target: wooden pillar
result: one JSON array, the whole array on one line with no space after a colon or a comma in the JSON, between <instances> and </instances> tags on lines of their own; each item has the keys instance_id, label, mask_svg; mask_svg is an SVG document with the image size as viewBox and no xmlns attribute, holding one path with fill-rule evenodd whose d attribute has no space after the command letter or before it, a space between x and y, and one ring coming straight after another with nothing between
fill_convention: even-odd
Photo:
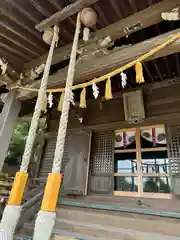
<instances>
[{"instance_id":1,"label":"wooden pillar","mask_svg":"<svg viewBox=\"0 0 180 240\"><path fill-rule=\"evenodd\" d=\"M138 174L138 193L139 197L142 197L143 191L142 175L142 171L141 156L141 145L140 138L141 140L140 128L137 128L136 131L136 158L137 162Z\"/></svg>"},{"instance_id":2,"label":"wooden pillar","mask_svg":"<svg viewBox=\"0 0 180 240\"><path fill-rule=\"evenodd\" d=\"M13 91L8 93L6 99L5 97L5 102L1 113L0 116L0 171L2 171L2 168L4 164L5 158L6 157L9 146L9 145L13 132L14 125L18 117L20 111L21 103L19 100L16 100L16 91Z\"/></svg>"}]
</instances>

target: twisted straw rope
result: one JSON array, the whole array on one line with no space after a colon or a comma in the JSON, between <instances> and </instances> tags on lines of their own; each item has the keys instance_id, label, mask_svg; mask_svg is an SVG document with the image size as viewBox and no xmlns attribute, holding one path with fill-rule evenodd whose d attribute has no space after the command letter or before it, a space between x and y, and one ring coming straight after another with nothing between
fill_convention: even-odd
<instances>
[{"instance_id":1,"label":"twisted straw rope","mask_svg":"<svg viewBox=\"0 0 180 240\"><path fill-rule=\"evenodd\" d=\"M62 114L61 114L59 127L56 145L54 156L54 158L52 172L60 172L63 156L65 140L67 128L68 120L70 105L71 95L74 78L75 67L76 61L76 57L78 45L79 36L81 27L80 14L79 12L78 14L76 28L74 36L73 44L71 52L70 60L67 77L65 91L64 100L62 110Z\"/></svg>"},{"instance_id":2,"label":"twisted straw rope","mask_svg":"<svg viewBox=\"0 0 180 240\"><path fill-rule=\"evenodd\" d=\"M178 34L168 36L167 40L163 43L156 47L151 50L138 58L132 61L109 73L84 83L82 83L72 86L72 90L74 90L90 86L94 83L98 83L106 80L128 69L129 68L133 67L137 62L141 62L145 60L153 55L175 41L180 38L180 33L176 33ZM35 88L31 88L20 86L13 86L12 89L18 89L26 91L38 92L40 90ZM65 88L58 88L54 89L47 89L46 92L49 93L49 92L53 93L64 92Z\"/></svg>"},{"instance_id":3,"label":"twisted straw rope","mask_svg":"<svg viewBox=\"0 0 180 240\"><path fill-rule=\"evenodd\" d=\"M34 113L31 122L31 124L26 142L25 148L24 152L20 169L21 172L27 172L30 160L34 142L36 136L36 132L38 127L39 120L41 113L43 103L44 99L44 95L47 86L50 69L51 64L55 46L58 40L59 29L56 25L54 28L54 33L50 48L44 71L43 78L42 76L41 85L39 90L38 97L36 103Z\"/></svg>"}]
</instances>

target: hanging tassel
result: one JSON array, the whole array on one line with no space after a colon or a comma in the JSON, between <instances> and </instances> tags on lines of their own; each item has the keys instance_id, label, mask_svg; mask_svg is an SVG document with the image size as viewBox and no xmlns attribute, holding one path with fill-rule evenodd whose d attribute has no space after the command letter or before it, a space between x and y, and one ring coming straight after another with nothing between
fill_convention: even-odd
<instances>
[{"instance_id":1,"label":"hanging tassel","mask_svg":"<svg viewBox=\"0 0 180 240\"><path fill-rule=\"evenodd\" d=\"M61 113L62 109L62 108L64 100L64 93L63 91L60 97L60 99L58 105L58 111L60 111Z\"/></svg>"},{"instance_id":2,"label":"hanging tassel","mask_svg":"<svg viewBox=\"0 0 180 240\"><path fill-rule=\"evenodd\" d=\"M144 83L143 68L142 63L141 62L137 62L135 66L136 74L136 83L140 83L138 84L143 83Z\"/></svg>"},{"instance_id":3,"label":"hanging tassel","mask_svg":"<svg viewBox=\"0 0 180 240\"><path fill-rule=\"evenodd\" d=\"M80 101L80 108L86 108L87 107L86 102L86 88L83 88L82 92L81 90Z\"/></svg>"},{"instance_id":4,"label":"hanging tassel","mask_svg":"<svg viewBox=\"0 0 180 240\"><path fill-rule=\"evenodd\" d=\"M44 94L43 105L42 106L42 110L45 114L47 111L47 105L48 101L47 100L47 96L45 92Z\"/></svg>"},{"instance_id":5,"label":"hanging tassel","mask_svg":"<svg viewBox=\"0 0 180 240\"><path fill-rule=\"evenodd\" d=\"M111 85L111 81L110 77L109 77L106 82L105 93L105 99L108 100L112 99L112 92Z\"/></svg>"}]
</instances>

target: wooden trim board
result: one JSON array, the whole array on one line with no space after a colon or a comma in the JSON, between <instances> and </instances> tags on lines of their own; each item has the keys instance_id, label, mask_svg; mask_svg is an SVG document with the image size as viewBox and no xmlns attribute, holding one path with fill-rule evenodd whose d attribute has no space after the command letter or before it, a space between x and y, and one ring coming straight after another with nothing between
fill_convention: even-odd
<instances>
[{"instance_id":1,"label":"wooden trim board","mask_svg":"<svg viewBox=\"0 0 180 240\"><path fill-rule=\"evenodd\" d=\"M86 59L82 62L77 63L76 67L74 84L81 83L92 78L100 76L113 70L128 62L129 62L146 53L153 48L158 46L164 42L167 37L169 37L180 32L180 28L175 30L144 41L131 46L126 47L122 48L118 48L111 51L106 50L107 54L103 54L100 58L92 54ZM60 87L64 87L67 75L68 67L65 67L49 77L48 88L56 87L56 86ZM171 54L178 52L180 49L180 39L177 40L162 50L153 55L151 58L145 60L148 61ZM19 94L18 98L23 100L37 95L37 92L21 90ZM40 84L40 80L38 80L30 85L25 86L31 88L39 88Z\"/></svg>"},{"instance_id":2,"label":"wooden trim board","mask_svg":"<svg viewBox=\"0 0 180 240\"><path fill-rule=\"evenodd\" d=\"M154 193L143 193L143 195L139 196L138 192L126 192L118 191L114 191L114 194L112 195L117 196L130 197L134 197L149 198L164 199L172 199L173 197L173 195L172 194L168 194Z\"/></svg>"}]
</instances>

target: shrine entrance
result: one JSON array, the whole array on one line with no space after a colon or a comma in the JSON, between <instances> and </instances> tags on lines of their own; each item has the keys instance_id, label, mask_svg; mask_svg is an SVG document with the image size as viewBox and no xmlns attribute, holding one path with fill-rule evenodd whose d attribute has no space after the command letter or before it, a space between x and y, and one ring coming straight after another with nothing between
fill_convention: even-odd
<instances>
[{"instance_id":1,"label":"shrine entrance","mask_svg":"<svg viewBox=\"0 0 180 240\"><path fill-rule=\"evenodd\" d=\"M115 131L114 161L114 196L134 196L141 197L164 198L172 198L171 189L169 163L167 151L167 146L165 129L164 125L158 125L156 126L152 126L129 129L123 129Z\"/></svg>"}]
</instances>

